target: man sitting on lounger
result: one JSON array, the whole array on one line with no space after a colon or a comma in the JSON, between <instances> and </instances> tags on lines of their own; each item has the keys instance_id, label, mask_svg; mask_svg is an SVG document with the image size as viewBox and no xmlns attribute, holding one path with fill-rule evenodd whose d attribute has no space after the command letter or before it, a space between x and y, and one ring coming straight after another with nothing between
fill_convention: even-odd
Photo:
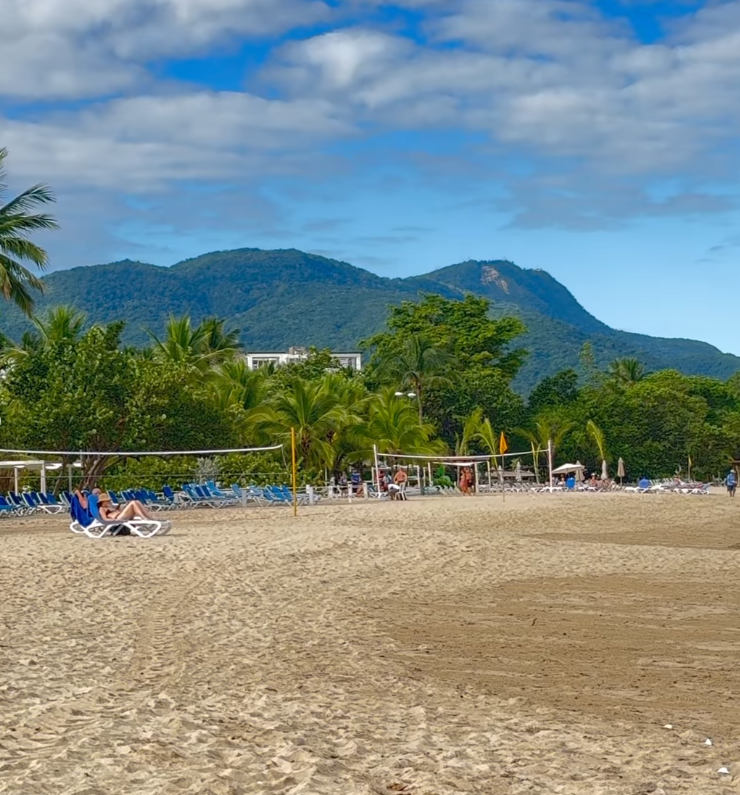
<instances>
[{"instance_id":1,"label":"man sitting on lounger","mask_svg":"<svg viewBox=\"0 0 740 795\"><path fill-rule=\"evenodd\" d=\"M128 503L124 506L119 506L117 510L113 508L111 497L106 493L96 489L92 493L98 492L98 509L102 518L106 521L114 521L118 520L125 521L138 518L151 520L153 518L140 501L134 500Z\"/></svg>"}]
</instances>

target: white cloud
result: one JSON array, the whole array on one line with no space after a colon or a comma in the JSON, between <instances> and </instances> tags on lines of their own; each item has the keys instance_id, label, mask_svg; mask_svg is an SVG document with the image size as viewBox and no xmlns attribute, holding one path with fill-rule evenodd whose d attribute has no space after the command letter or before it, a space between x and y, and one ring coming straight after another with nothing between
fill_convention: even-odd
<instances>
[{"instance_id":1,"label":"white cloud","mask_svg":"<svg viewBox=\"0 0 740 795\"><path fill-rule=\"evenodd\" d=\"M0 95L31 99L46 98L74 99L100 96L127 88L143 78L143 62L152 59L198 54L219 43L278 33L325 19L330 9L320 0L94 0L3 0L2 15L3 31L12 31L12 37L6 35L0 53Z\"/></svg>"},{"instance_id":2,"label":"white cloud","mask_svg":"<svg viewBox=\"0 0 740 795\"><path fill-rule=\"evenodd\" d=\"M420 133L417 146L423 155L426 132L451 131L476 139L477 148L415 158L419 170L445 172L445 179L473 182L484 178L487 163L514 158L535 162L544 174L558 172L558 190L541 180L511 180L505 173L496 176L521 224L553 223L588 228L629 213L686 214L721 212L727 204L703 190L703 179L723 180L733 172L734 153L724 158L740 131L740 0L717 3L683 19L660 44L640 44L623 23L604 18L590 0L343 0L340 4L306 0L3 0L3 27L14 32L0 51L0 95L18 100L97 99L95 103L69 112L34 107L33 116L0 119L0 144L11 148L13 173L20 179L48 181L62 190L90 188L108 196L166 191L176 183L254 184L269 175L314 176L342 167L325 146L349 138L402 130ZM230 42L292 30L354 10L390 5L426 12L425 37L409 38L389 24L348 27L286 44L274 52L261 76L262 97L255 93L211 92L158 82L150 62L213 53ZM644 189L657 176L669 173L680 183L673 198L651 204ZM620 175L635 175L635 193L620 186ZM362 149L350 165L361 168Z\"/></svg>"},{"instance_id":3,"label":"white cloud","mask_svg":"<svg viewBox=\"0 0 740 795\"><path fill-rule=\"evenodd\" d=\"M702 10L661 45L645 45L634 39L625 24L604 19L591 4L580 0L464 0L448 4L429 24L430 44L416 44L401 36L358 30L338 31L293 45L282 53L283 67L267 74L298 94L311 93L345 103L366 123L424 130L430 126L484 132L495 142L543 155L576 158L600 169L650 173L690 167L736 137L740 123L740 1Z\"/></svg>"},{"instance_id":4,"label":"white cloud","mask_svg":"<svg viewBox=\"0 0 740 795\"><path fill-rule=\"evenodd\" d=\"M121 191L145 191L162 189L174 181L200 180L243 181L270 174L289 174L310 170L312 160L318 166L322 160L312 152L318 142L352 134L352 126L338 116L333 107L321 99L287 101L269 100L246 94L228 92L214 93L205 92L178 96L153 96L125 98L95 106L76 114L58 114L41 122L0 119L0 139L12 151L14 172L25 177L70 185L87 185Z\"/></svg>"}]
</instances>

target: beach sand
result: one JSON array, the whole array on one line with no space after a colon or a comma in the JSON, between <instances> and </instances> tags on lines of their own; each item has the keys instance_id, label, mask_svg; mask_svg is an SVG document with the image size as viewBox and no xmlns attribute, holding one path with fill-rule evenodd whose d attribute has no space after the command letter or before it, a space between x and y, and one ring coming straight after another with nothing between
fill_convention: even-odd
<instances>
[{"instance_id":1,"label":"beach sand","mask_svg":"<svg viewBox=\"0 0 740 795\"><path fill-rule=\"evenodd\" d=\"M117 795L299 793L447 795L451 793L563 793L575 795L666 795L740 792L740 502L723 497L576 494L416 500L405 503L320 503L294 519L287 508L175 513L172 535L148 541L128 537L95 541L70 534L65 517L6 520L0 526L0 793L22 795Z\"/></svg>"}]
</instances>

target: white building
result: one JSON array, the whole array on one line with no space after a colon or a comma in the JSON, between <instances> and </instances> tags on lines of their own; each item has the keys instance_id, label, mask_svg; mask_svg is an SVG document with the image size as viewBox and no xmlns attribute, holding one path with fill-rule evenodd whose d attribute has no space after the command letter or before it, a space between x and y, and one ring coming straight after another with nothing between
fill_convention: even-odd
<instances>
[{"instance_id":1,"label":"white building","mask_svg":"<svg viewBox=\"0 0 740 795\"><path fill-rule=\"evenodd\" d=\"M305 360L309 357L309 349L293 347L286 352L250 352L245 354L248 366L253 371L270 364L282 365ZM354 352L331 352L332 357L343 367L358 371L362 370L362 354Z\"/></svg>"}]
</instances>

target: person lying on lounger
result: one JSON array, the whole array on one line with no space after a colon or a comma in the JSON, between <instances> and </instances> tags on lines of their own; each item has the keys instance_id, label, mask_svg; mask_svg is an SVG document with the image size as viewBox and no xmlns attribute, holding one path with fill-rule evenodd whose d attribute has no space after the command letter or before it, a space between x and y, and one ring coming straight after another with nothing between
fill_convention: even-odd
<instances>
[{"instance_id":1,"label":"person lying on lounger","mask_svg":"<svg viewBox=\"0 0 740 795\"><path fill-rule=\"evenodd\" d=\"M124 506L113 507L111 497L105 492L98 493L98 509L102 518L106 521L129 520L137 518L146 519L153 519L151 515L146 509L140 501L134 500L128 503ZM99 490L94 490L94 493Z\"/></svg>"}]
</instances>

